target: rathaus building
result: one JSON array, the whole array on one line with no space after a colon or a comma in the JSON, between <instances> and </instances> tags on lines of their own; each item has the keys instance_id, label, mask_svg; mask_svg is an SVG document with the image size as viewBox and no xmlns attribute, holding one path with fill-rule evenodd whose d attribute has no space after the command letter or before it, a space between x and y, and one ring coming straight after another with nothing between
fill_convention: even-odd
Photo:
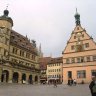
<instances>
[{"instance_id":1,"label":"rathaus building","mask_svg":"<svg viewBox=\"0 0 96 96\"><path fill-rule=\"evenodd\" d=\"M39 81L40 73L38 59L38 51L36 46L36 42L33 40L30 41L27 37L28 36L24 36L13 30L12 31L13 24L13 20L8 16L9 12L8 10L4 10L4 14L1 16L0 17L0 82L15 83L29 83L33 84L34 83L38 83Z\"/></svg>"}]
</instances>

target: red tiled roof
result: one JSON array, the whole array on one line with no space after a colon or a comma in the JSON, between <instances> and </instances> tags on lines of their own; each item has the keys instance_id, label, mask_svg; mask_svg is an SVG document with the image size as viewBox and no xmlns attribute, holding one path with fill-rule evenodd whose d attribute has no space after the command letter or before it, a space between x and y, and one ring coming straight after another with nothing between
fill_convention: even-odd
<instances>
[{"instance_id":1,"label":"red tiled roof","mask_svg":"<svg viewBox=\"0 0 96 96\"><path fill-rule=\"evenodd\" d=\"M40 65L40 69L43 70L45 69L46 71L47 67L47 64L50 62L51 58L52 57L42 57L44 58L40 58L39 61Z\"/></svg>"}]
</instances>

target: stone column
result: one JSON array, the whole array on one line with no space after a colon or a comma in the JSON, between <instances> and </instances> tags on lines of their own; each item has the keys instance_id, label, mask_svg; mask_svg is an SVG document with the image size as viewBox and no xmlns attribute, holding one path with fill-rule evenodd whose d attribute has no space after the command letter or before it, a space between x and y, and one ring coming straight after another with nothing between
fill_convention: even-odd
<instances>
[{"instance_id":1,"label":"stone column","mask_svg":"<svg viewBox=\"0 0 96 96\"><path fill-rule=\"evenodd\" d=\"M18 83L20 83L21 85L22 81L22 73L20 72L17 73L19 74Z\"/></svg>"},{"instance_id":2,"label":"stone column","mask_svg":"<svg viewBox=\"0 0 96 96\"><path fill-rule=\"evenodd\" d=\"M40 85L40 74L38 74L38 82Z\"/></svg>"},{"instance_id":3,"label":"stone column","mask_svg":"<svg viewBox=\"0 0 96 96\"><path fill-rule=\"evenodd\" d=\"M13 74L13 70L9 70L9 78L8 83L12 83Z\"/></svg>"},{"instance_id":4,"label":"stone column","mask_svg":"<svg viewBox=\"0 0 96 96\"><path fill-rule=\"evenodd\" d=\"M33 85L34 83L35 85L35 74L32 74Z\"/></svg>"},{"instance_id":5,"label":"stone column","mask_svg":"<svg viewBox=\"0 0 96 96\"><path fill-rule=\"evenodd\" d=\"M0 67L0 82L1 82L2 70Z\"/></svg>"},{"instance_id":6,"label":"stone column","mask_svg":"<svg viewBox=\"0 0 96 96\"><path fill-rule=\"evenodd\" d=\"M26 77L26 84L29 84L29 74L27 72Z\"/></svg>"}]
</instances>

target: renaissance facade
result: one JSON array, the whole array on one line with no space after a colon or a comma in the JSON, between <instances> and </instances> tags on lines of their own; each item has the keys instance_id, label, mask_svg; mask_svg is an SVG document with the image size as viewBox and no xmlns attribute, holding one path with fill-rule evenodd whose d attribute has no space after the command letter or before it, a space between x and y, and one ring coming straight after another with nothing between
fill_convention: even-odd
<instances>
[{"instance_id":1,"label":"renaissance facade","mask_svg":"<svg viewBox=\"0 0 96 96\"><path fill-rule=\"evenodd\" d=\"M39 81L40 73L38 59L38 51L36 46L36 42L33 40L30 41L27 37L23 36L22 35L18 33L13 30L12 29L13 24L13 20L8 16L9 12L8 10L4 10L4 14L1 16L0 17L0 82L17 83L38 83Z\"/></svg>"},{"instance_id":2,"label":"renaissance facade","mask_svg":"<svg viewBox=\"0 0 96 96\"><path fill-rule=\"evenodd\" d=\"M68 80L72 79L76 79L77 83L81 83L83 82L88 83L93 79L91 78L95 75L96 77L96 43L91 36L89 36L84 28L82 28L80 21L80 13L79 15L76 11L75 18L76 22L76 26L71 34L71 36L67 43L67 44L63 52L63 83L67 84L68 82Z\"/></svg>"}]
</instances>

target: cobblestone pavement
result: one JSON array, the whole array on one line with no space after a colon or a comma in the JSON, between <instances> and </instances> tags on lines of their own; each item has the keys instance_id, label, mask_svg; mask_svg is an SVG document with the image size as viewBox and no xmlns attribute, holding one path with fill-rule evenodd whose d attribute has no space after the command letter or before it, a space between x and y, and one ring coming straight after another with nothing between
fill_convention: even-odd
<instances>
[{"instance_id":1,"label":"cobblestone pavement","mask_svg":"<svg viewBox=\"0 0 96 96\"><path fill-rule=\"evenodd\" d=\"M14 84L0 84L0 96L91 96L90 91L88 85L88 84L73 86L62 85L58 85L58 87L56 88L53 87L53 85L28 85Z\"/></svg>"}]
</instances>

